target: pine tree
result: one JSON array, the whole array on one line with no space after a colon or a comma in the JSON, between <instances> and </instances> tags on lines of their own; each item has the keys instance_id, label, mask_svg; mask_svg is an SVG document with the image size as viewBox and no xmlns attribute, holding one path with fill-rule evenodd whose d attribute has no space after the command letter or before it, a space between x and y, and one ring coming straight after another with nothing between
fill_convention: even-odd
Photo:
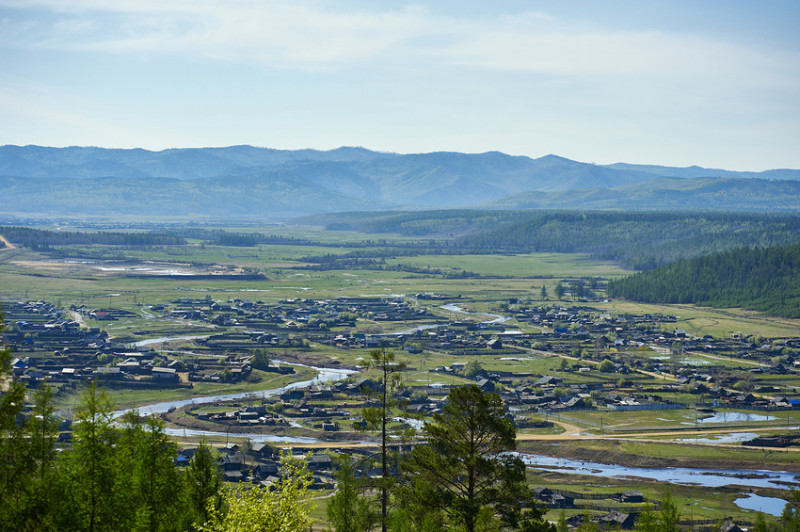
<instances>
[{"instance_id":1,"label":"pine tree","mask_svg":"<svg viewBox=\"0 0 800 532\"><path fill-rule=\"evenodd\" d=\"M394 353L382 348L371 351L368 359L364 365L368 369L377 369L381 375L381 389L376 392L372 390L365 390L368 396L379 396L379 406L364 408L363 413L364 418L370 426L379 426L381 433L381 468L382 472L380 484L381 510L381 526L382 532L386 532L388 519L389 478L387 450L387 425L392 415L392 408L397 405L395 395L402 385L401 373L406 367L404 362L396 362Z\"/></svg>"},{"instance_id":2,"label":"pine tree","mask_svg":"<svg viewBox=\"0 0 800 532\"><path fill-rule=\"evenodd\" d=\"M215 511L219 509L221 504L221 494L222 480L216 462L216 453L203 439L189 462L185 478L192 522L197 526L202 525L209 519L209 510Z\"/></svg>"}]
</instances>

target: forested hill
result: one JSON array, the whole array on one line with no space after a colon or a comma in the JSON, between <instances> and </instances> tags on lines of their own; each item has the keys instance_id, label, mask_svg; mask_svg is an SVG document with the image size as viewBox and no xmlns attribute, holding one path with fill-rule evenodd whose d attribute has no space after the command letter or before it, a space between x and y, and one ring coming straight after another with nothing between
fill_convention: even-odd
<instances>
[{"instance_id":1,"label":"forested hill","mask_svg":"<svg viewBox=\"0 0 800 532\"><path fill-rule=\"evenodd\" d=\"M480 231L455 240L454 246L480 252L511 253L544 252L589 253L598 258L615 261L631 269L647 269L678 260L743 247L786 245L800 241L800 218L793 216L777 216L722 213L688 214L683 213L547 212L535 211L527 219L515 221L492 230Z\"/></svg>"},{"instance_id":2,"label":"forested hill","mask_svg":"<svg viewBox=\"0 0 800 532\"><path fill-rule=\"evenodd\" d=\"M800 318L800 244L765 248L744 248L687 260L683 260L618 280L609 282L608 291L609 296L653 303L691 303L700 305L720 307L738 307L762 311L772 315L794 318Z\"/></svg>"}]
</instances>

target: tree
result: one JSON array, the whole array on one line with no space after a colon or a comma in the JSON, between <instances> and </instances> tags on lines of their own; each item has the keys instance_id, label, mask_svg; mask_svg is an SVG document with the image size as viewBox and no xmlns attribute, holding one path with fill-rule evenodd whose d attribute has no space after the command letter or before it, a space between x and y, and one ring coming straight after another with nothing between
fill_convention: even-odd
<instances>
[{"instance_id":1,"label":"tree","mask_svg":"<svg viewBox=\"0 0 800 532\"><path fill-rule=\"evenodd\" d=\"M790 491L788 499L781 516L780 520L784 530L792 532L796 532L800 531L800 490L794 489Z\"/></svg>"},{"instance_id":2,"label":"tree","mask_svg":"<svg viewBox=\"0 0 800 532\"><path fill-rule=\"evenodd\" d=\"M382 473L380 485L381 501L381 523L382 531L386 532L388 511L388 483L387 440L387 425L391 417L391 410L398 402L393 398L402 385L401 373L406 367L404 362L396 362L394 353L381 348L371 351L367 360L364 365L368 369L377 369L381 375L381 388L379 392L379 406L365 408L362 413L364 418L370 426L380 426L381 434L381 465ZM365 390L368 396L376 395L373 390Z\"/></svg>"},{"instance_id":3,"label":"tree","mask_svg":"<svg viewBox=\"0 0 800 532\"><path fill-rule=\"evenodd\" d=\"M564 296L566 292L565 288L562 283L562 282L559 281L556 285L555 290L555 294L559 300L563 299L563 295Z\"/></svg>"},{"instance_id":4,"label":"tree","mask_svg":"<svg viewBox=\"0 0 800 532\"><path fill-rule=\"evenodd\" d=\"M29 437L29 446L30 458L28 462L32 465L31 474L26 484L27 498L25 514L27 523L19 529L45 529L50 528L54 505L53 489L56 461L55 444L58 424L53 401L54 389L45 382L40 384L34 392L32 416L27 420L26 426Z\"/></svg>"},{"instance_id":5,"label":"tree","mask_svg":"<svg viewBox=\"0 0 800 532\"><path fill-rule=\"evenodd\" d=\"M474 532L480 521L493 520L503 529L524 530L555 530L552 526L543 521L539 507L522 508L533 499L526 481L524 463L517 457L505 453L514 450L516 432L513 424L505 415L503 403L497 394L484 392L475 385L453 388L448 397L448 403L440 414L435 414L433 423L426 423L424 429L428 442L428 446L418 446L413 451L406 469L413 493L418 498L416 502L426 504L429 509L436 509L468 532ZM404 495L409 496L411 489L405 488Z\"/></svg>"},{"instance_id":6,"label":"tree","mask_svg":"<svg viewBox=\"0 0 800 532\"><path fill-rule=\"evenodd\" d=\"M752 530L754 532L769 532L770 528L766 520L764 513L758 512L756 516Z\"/></svg>"},{"instance_id":7,"label":"tree","mask_svg":"<svg viewBox=\"0 0 800 532\"><path fill-rule=\"evenodd\" d=\"M255 353L251 361L251 366L256 369L261 370L265 370L269 368L270 364L270 356L268 351L264 349L258 349Z\"/></svg>"},{"instance_id":8,"label":"tree","mask_svg":"<svg viewBox=\"0 0 800 532\"><path fill-rule=\"evenodd\" d=\"M601 372L605 373L609 373L613 372L615 368L615 364L610 360L609 359L605 359L599 364L598 368Z\"/></svg>"},{"instance_id":9,"label":"tree","mask_svg":"<svg viewBox=\"0 0 800 532\"><path fill-rule=\"evenodd\" d=\"M191 519L195 525L203 525L209 518L209 509L218 510L221 504L220 492L222 485L222 479L216 463L216 453L203 438L188 465L185 476L187 495L190 507Z\"/></svg>"},{"instance_id":10,"label":"tree","mask_svg":"<svg viewBox=\"0 0 800 532\"><path fill-rule=\"evenodd\" d=\"M0 511L0 529L16 529L20 523L17 519L24 519L27 485L31 463L29 450L30 445L24 425L18 422L23 411L26 393L24 385L18 380L14 378L11 369L11 352L7 349L0 349L0 382L9 381L0 395ZM0 335L3 329L3 314L0 308Z\"/></svg>"},{"instance_id":11,"label":"tree","mask_svg":"<svg viewBox=\"0 0 800 532\"><path fill-rule=\"evenodd\" d=\"M171 529L180 520L182 508L180 502L182 493L177 470L173 464L177 454L175 445L165 432L165 423L160 417L148 416L145 420L134 451L137 459L135 465L135 486L140 501L138 510L137 521L151 531Z\"/></svg>"},{"instance_id":12,"label":"tree","mask_svg":"<svg viewBox=\"0 0 800 532\"><path fill-rule=\"evenodd\" d=\"M653 511L652 506L648 503L636 519L636 530L639 532L658 532L658 524L656 515Z\"/></svg>"},{"instance_id":13,"label":"tree","mask_svg":"<svg viewBox=\"0 0 800 532\"><path fill-rule=\"evenodd\" d=\"M331 498L327 507L327 514L329 521L333 526L335 532L365 532L371 530L377 521L377 514L373 509L369 500L364 496L364 492L367 487L364 476L357 476L357 464L354 458L346 454L342 454L334 456L334 461L338 469L335 475L337 481L335 493Z\"/></svg>"},{"instance_id":14,"label":"tree","mask_svg":"<svg viewBox=\"0 0 800 532\"><path fill-rule=\"evenodd\" d=\"M568 524L566 518L565 511L562 509L559 516L556 527L556 532L568 532L569 528L568 529Z\"/></svg>"},{"instance_id":15,"label":"tree","mask_svg":"<svg viewBox=\"0 0 800 532\"><path fill-rule=\"evenodd\" d=\"M115 434L112 426L113 408L107 394L99 389L95 381L85 390L76 413L76 422L74 430L74 446L71 455L72 460L73 498L80 527L91 532L102 529L111 530L116 528L118 515L115 511L113 502L116 472Z\"/></svg>"},{"instance_id":16,"label":"tree","mask_svg":"<svg viewBox=\"0 0 800 532\"><path fill-rule=\"evenodd\" d=\"M485 376L486 372L480 362L476 360L471 360L473 361L468 362L465 368L464 372L464 376L469 379L475 379L476 377Z\"/></svg>"},{"instance_id":17,"label":"tree","mask_svg":"<svg viewBox=\"0 0 800 532\"><path fill-rule=\"evenodd\" d=\"M281 478L273 490L257 487L246 487L242 482L234 488L227 488L222 491L222 508L218 509L209 505L209 520L201 529L205 532L300 532L308 530L313 521L309 512L307 497L307 489L311 482L306 460L283 455Z\"/></svg>"},{"instance_id":18,"label":"tree","mask_svg":"<svg viewBox=\"0 0 800 532\"><path fill-rule=\"evenodd\" d=\"M657 520L657 528L658 532L673 532L678 530L678 526L679 516L676 504L672 497L671 492L667 490L661 502L661 507L658 513Z\"/></svg>"},{"instance_id":19,"label":"tree","mask_svg":"<svg viewBox=\"0 0 800 532\"><path fill-rule=\"evenodd\" d=\"M540 298L543 302L544 301L548 298L548 294L547 289L545 284L543 284L540 291Z\"/></svg>"}]
</instances>

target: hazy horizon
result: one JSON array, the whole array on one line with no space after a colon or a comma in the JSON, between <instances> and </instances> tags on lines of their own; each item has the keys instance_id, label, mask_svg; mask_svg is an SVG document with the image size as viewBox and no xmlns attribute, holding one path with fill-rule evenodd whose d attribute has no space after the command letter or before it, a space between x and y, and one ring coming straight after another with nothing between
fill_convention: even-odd
<instances>
[{"instance_id":1,"label":"hazy horizon","mask_svg":"<svg viewBox=\"0 0 800 532\"><path fill-rule=\"evenodd\" d=\"M0 61L4 74L0 87L0 144L162 149L250 145L281 149L329 149L358 145L374 151L408 153L497 151L536 158L549 154L596 164L628 163L754 171L800 167L800 98L800 3L788 0L759 4L746 1L577 1L564 4L512 1L489 5L478 2L297 2L186 0L98 2L94 0L0 0Z\"/></svg>"}]
</instances>

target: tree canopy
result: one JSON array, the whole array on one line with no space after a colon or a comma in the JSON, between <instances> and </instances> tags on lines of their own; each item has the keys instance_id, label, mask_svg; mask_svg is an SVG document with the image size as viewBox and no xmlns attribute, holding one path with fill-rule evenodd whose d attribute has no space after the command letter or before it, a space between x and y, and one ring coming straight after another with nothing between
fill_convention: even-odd
<instances>
[{"instance_id":1,"label":"tree canopy","mask_svg":"<svg viewBox=\"0 0 800 532\"><path fill-rule=\"evenodd\" d=\"M422 505L443 515L445 520L469 532L474 532L480 523L487 520L497 521L503 530L552 530L543 520L541 511L534 505L525 478L525 467L521 460L509 452L514 450L516 432L513 424L505 414L503 403L497 394L484 392L474 384L452 389L442 413L436 414L432 423L425 423L424 430L429 445L415 447L405 469L408 481L401 495L411 505Z\"/></svg>"}]
</instances>

